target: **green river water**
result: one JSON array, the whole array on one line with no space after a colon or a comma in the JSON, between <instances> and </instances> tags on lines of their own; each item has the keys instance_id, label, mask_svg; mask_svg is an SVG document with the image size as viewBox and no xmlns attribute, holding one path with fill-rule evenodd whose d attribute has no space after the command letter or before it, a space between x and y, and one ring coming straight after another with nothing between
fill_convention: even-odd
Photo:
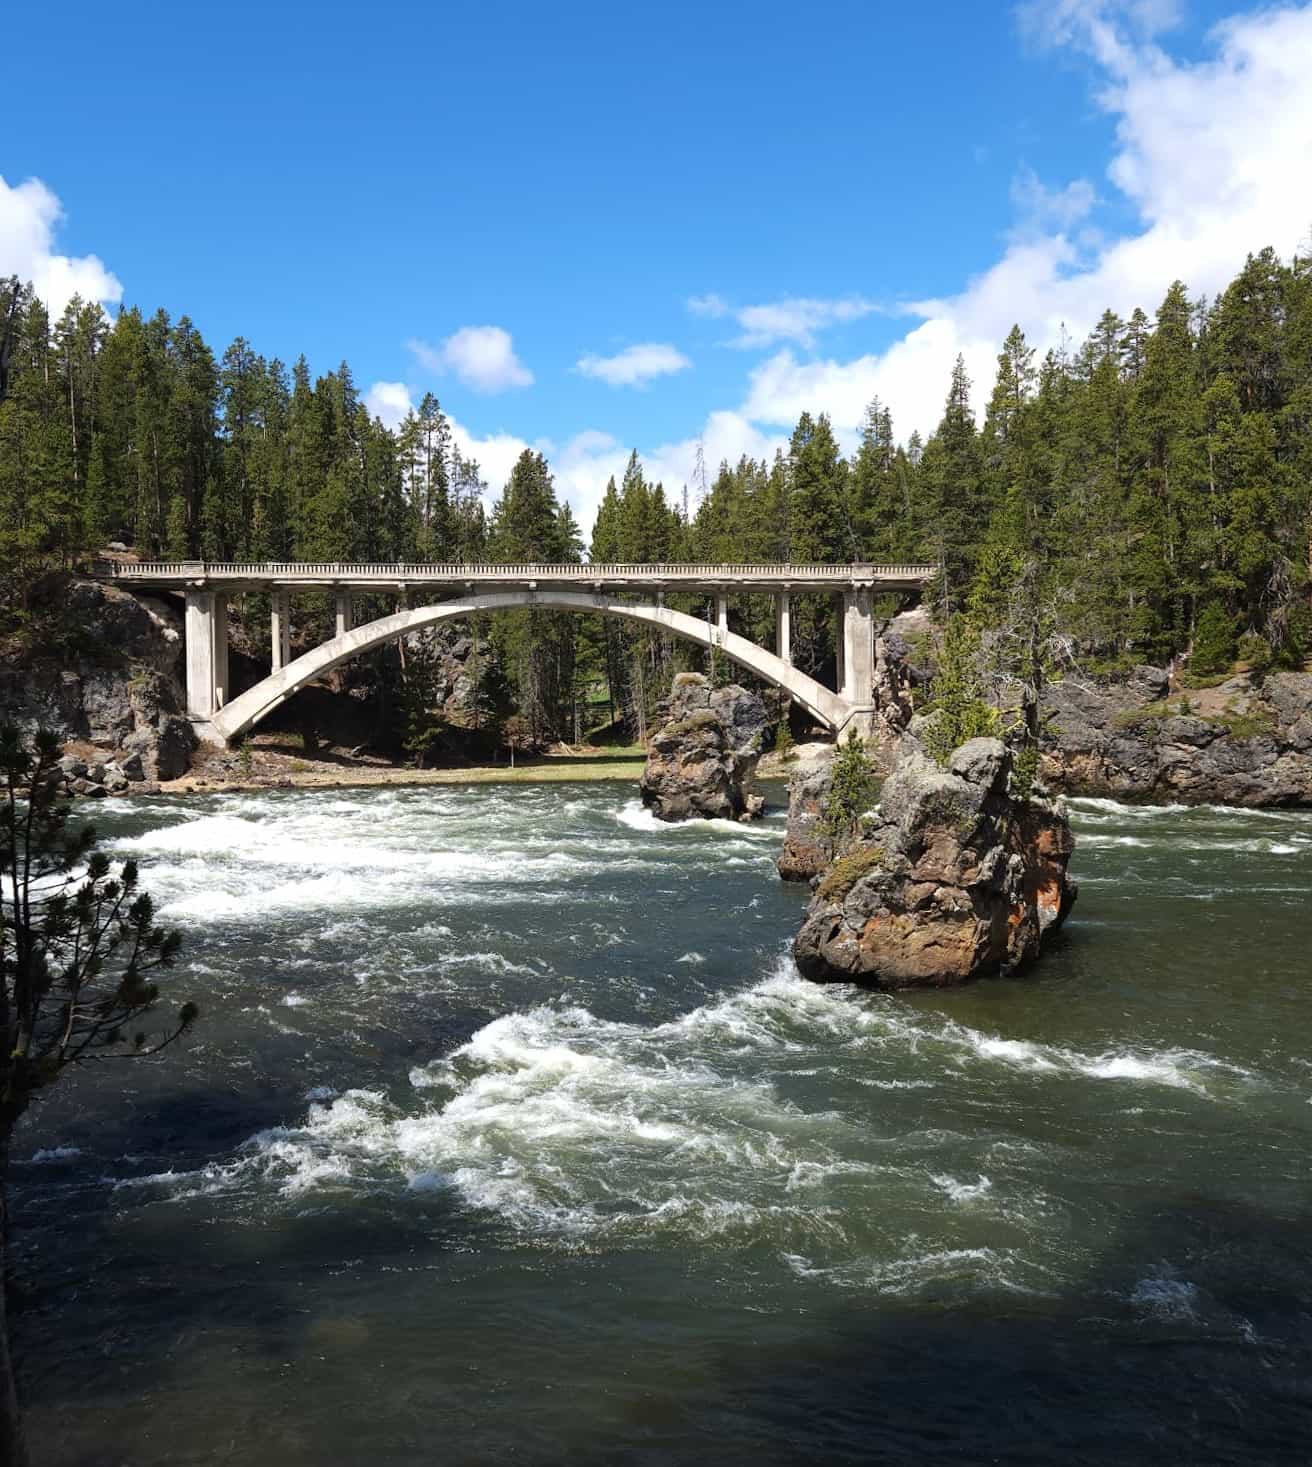
<instances>
[{"instance_id":1,"label":"green river water","mask_svg":"<svg viewBox=\"0 0 1312 1467\"><path fill-rule=\"evenodd\" d=\"M270 793L103 802L92 813L112 852L137 855L166 920L186 931L185 959L170 988L203 1008L193 1043L146 1064L92 1066L39 1106L16 1145L17 1338L36 1460L45 1467L225 1463L286 1467L304 1464L1305 1463L1312 1459L1312 1059L1310 1029L1312 815L1072 803L1081 894L1070 925L1031 974L950 991L896 997L804 983L786 955L807 895L773 876L783 812L756 826L655 824L623 785L560 784Z\"/></svg>"}]
</instances>

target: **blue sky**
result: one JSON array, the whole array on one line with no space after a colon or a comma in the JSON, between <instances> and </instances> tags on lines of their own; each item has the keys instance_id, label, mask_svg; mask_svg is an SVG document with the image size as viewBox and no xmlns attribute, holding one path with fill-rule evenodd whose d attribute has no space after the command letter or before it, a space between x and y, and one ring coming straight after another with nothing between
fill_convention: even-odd
<instances>
[{"instance_id":1,"label":"blue sky","mask_svg":"<svg viewBox=\"0 0 1312 1467\"><path fill-rule=\"evenodd\" d=\"M1290 186L1312 159L1312 2L1257 8L1190 0L1045 0L1019 9L975 3L898 6L819 0L809 6L540 4L172 7L65 4L26 20L25 52L49 63L11 68L0 163L0 267L36 277L52 300L68 289L191 315L218 352L239 332L267 355L305 353L318 371L346 359L384 417L433 389L495 482L525 441L547 447L562 485L586 520L607 475L635 445L676 490L702 440L707 459L773 451L802 407L830 410L849 443L870 395L890 401L899 431L931 428L955 352L964 351L982 400L999 340L1014 319L1041 345L1086 330L1103 306L1152 308L1176 274L1200 292L1218 288L1250 249L1271 242L1288 255L1312 226L1312 198Z\"/></svg>"}]
</instances>

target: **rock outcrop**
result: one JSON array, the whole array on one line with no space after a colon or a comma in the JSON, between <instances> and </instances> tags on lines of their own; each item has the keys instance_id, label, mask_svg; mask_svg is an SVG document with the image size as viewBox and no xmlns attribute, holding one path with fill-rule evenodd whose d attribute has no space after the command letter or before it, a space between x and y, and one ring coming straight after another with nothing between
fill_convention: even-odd
<instances>
[{"instance_id":1,"label":"rock outcrop","mask_svg":"<svg viewBox=\"0 0 1312 1467\"><path fill-rule=\"evenodd\" d=\"M30 645L13 647L0 662L0 717L28 731L44 726L63 741L121 753L115 767L132 784L125 761L138 760L145 780L168 780L186 773L195 739L186 711L181 682L183 639L181 618L165 600L138 597L96 582L54 577L41 591L36 609L55 631L53 643L32 638ZM89 763L97 768L111 761L93 757Z\"/></svg>"},{"instance_id":2,"label":"rock outcrop","mask_svg":"<svg viewBox=\"0 0 1312 1467\"><path fill-rule=\"evenodd\" d=\"M822 826L823 810L830 790L832 775L833 746L826 746L828 757L797 765L790 773L788 784L788 812L785 838L777 863L778 874L785 881L808 881L826 869L834 858L834 841Z\"/></svg>"},{"instance_id":3,"label":"rock outcrop","mask_svg":"<svg viewBox=\"0 0 1312 1467\"><path fill-rule=\"evenodd\" d=\"M877 822L861 842L848 848L819 880L793 950L800 971L810 979L860 982L883 988L947 985L1022 967L1038 955L1043 938L1064 919L1076 895L1066 870L1075 844L1067 820L1058 807L1038 799L1018 799L1010 793L1011 755L1001 740L975 739L957 748L946 770L934 763L913 739L907 739L882 790Z\"/></svg>"},{"instance_id":4,"label":"rock outcrop","mask_svg":"<svg viewBox=\"0 0 1312 1467\"><path fill-rule=\"evenodd\" d=\"M1045 690L1046 735L1041 774L1050 786L1070 793L1159 802L1210 802L1254 807L1312 804L1312 673L1272 672L1260 680L1242 672L1213 688L1172 690L1165 670L1145 666L1122 678L1069 677Z\"/></svg>"},{"instance_id":5,"label":"rock outcrop","mask_svg":"<svg viewBox=\"0 0 1312 1467\"><path fill-rule=\"evenodd\" d=\"M877 752L880 747L894 751L914 713L917 700L921 701L931 676L932 619L924 607L917 607L891 618L876 634L873 688L877 712L873 732Z\"/></svg>"},{"instance_id":6,"label":"rock outcrop","mask_svg":"<svg viewBox=\"0 0 1312 1467\"><path fill-rule=\"evenodd\" d=\"M752 819L761 813L764 798L747 790L763 747L769 719L761 698L736 684L715 688L700 674L686 673L676 676L668 705L667 720L652 738L640 787L642 801L658 819L674 821L696 818Z\"/></svg>"}]
</instances>

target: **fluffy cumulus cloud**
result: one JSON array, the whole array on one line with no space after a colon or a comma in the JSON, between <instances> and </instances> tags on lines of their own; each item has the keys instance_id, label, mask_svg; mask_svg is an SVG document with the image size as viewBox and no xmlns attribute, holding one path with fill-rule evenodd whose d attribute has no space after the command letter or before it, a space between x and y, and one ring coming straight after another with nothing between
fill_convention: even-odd
<instances>
[{"instance_id":1,"label":"fluffy cumulus cloud","mask_svg":"<svg viewBox=\"0 0 1312 1467\"><path fill-rule=\"evenodd\" d=\"M1041 348L1056 344L1064 330L1078 341L1108 306L1124 314L1139 304L1152 311L1173 279L1183 279L1194 293L1216 293L1230 280L1248 252L1269 243L1287 256L1307 239L1312 210L1304 188L1312 143L1312 4L1285 5L1232 17L1213 30L1208 58L1187 63L1172 58L1157 37L1177 16L1167 0L1050 0L1025 7L1026 29L1041 43L1075 48L1094 63L1100 75L1095 101L1116 121L1117 146L1105 179L1139 214L1139 228L1109 239L1083 230L1099 190L1084 178L1053 188L1024 173L1014 186L1019 222L1001 258L957 294L915 304L921 323L887 349L850 360L800 360L782 350L753 371L744 414L755 422L787 424L803 409L831 411L839 428L854 431L866 401L875 394L891 406L900 433L932 428L939 414L953 358L963 354L981 400L990 387L998 344L1014 322Z\"/></svg>"},{"instance_id":2,"label":"fluffy cumulus cloud","mask_svg":"<svg viewBox=\"0 0 1312 1467\"><path fill-rule=\"evenodd\" d=\"M656 378L677 373L692 366L688 357L668 343L647 342L631 346L612 356L585 355L576 363L576 369L581 375L600 380L612 386L641 386Z\"/></svg>"},{"instance_id":3,"label":"fluffy cumulus cloud","mask_svg":"<svg viewBox=\"0 0 1312 1467\"><path fill-rule=\"evenodd\" d=\"M1012 186L1016 221L996 260L956 292L906 306L907 328L888 345L851 358L823 352L819 344L826 329L870 315L877 307L863 296L795 297L745 307L713 294L687 301L690 313L738 328L731 344L760 351L736 407L710 413L700 434L641 448L645 469L675 494L693 482L699 447L711 475L721 459L772 455L802 411L829 412L841 439L850 447L872 397L890 406L899 435L931 431L940 416L953 360L963 355L980 405L990 390L1000 343L1015 322L1040 349L1087 334L1103 310L1155 309L1173 279L1182 278L1194 294L1214 294L1228 283L1248 252L1271 243L1285 256L1307 244L1312 211L1304 184L1312 149L1312 0L1247 11L1214 27L1202 59L1181 60L1169 53L1169 27L1178 18L1176 0L1036 0L1023 10L1026 35L1033 43L1076 51L1094 68L1094 101L1115 122L1115 149L1101 177L1051 181L1022 170ZM595 430L548 448L557 481L587 528L609 475L622 473L630 446ZM524 441L496 435L466 439L496 490ZM1111 236L1095 228L1100 201L1129 202L1138 222Z\"/></svg>"},{"instance_id":4,"label":"fluffy cumulus cloud","mask_svg":"<svg viewBox=\"0 0 1312 1467\"><path fill-rule=\"evenodd\" d=\"M436 347L422 340L411 340L407 345L420 365L433 372L453 371L465 384L482 393L495 393L531 385L534 380L533 374L516 355L511 334L503 328L495 325L461 327Z\"/></svg>"},{"instance_id":5,"label":"fluffy cumulus cloud","mask_svg":"<svg viewBox=\"0 0 1312 1467\"><path fill-rule=\"evenodd\" d=\"M17 275L21 281L30 282L53 314L58 314L74 295L108 304L121 300L123 286L96 255L74 257L58 253L54 247L56 227L64 214L59 200L42 181L33 178L11 187L0 175L0 276Z\"/></svg>"}]
</instances>

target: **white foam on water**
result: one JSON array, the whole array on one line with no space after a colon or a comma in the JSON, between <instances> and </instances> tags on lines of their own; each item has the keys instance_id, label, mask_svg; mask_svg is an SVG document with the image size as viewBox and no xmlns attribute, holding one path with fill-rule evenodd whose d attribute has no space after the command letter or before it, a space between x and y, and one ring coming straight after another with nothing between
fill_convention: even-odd
<instances>
[{"instance_id":1,"label":"white foam on water","mask_svg":"<svg viewBox=\"0 0 1312 1467\"><path fill-rule=\"evenodd\" d=\"M962 1204L978 1201L986 1196L991 1192L993 1184L990 1178L980 1173L973 1183L945 1174L931 1174L929 1179L952 1202Z\"/></svg>"},{"instance_id":2,"label":"white foam on water","mask_svg":"<svg viewBox=\"0 0 1312 1467\"><path fill-rule=\"evenodd\" d=\"M26 1159L29 1164L38 1165L47 1165L64 1163L79 1158L82 1154L81 1148L67 1145L36 1149L30 1158Z\"/></svg>"},{"instance_id":3,"label":"white foam on water","mask_svg":"<svg viewBox=\"0 0 1312 1467\"><path fill-rule=\"evenodd\" d=\"M638 800L631 800L614 813L614 819L627 828L645 833L681 837L714 834L767 842L774 845L778 839L777 830L763 829L760 822L745 823L717 818L669 822L660 820Z\"/></svg>"},{"instance_id":4,"label":"white foam on water","mask_svg":"<svg viewBox=\"0 0 1312 1467\"><path fill-rule=\"evenodd\" d=\"M494 950L477 952L445 954L435 963L438 968L472 968L501 975L542 976L542 966L515 962Z\"/></svg>"},{"instance_id":5,"label":"white foam on water","mask_svg":"<svg viewBox=\"0 0 1312 1467\"><path fill-rule=\"evenodd\" d=\"M1077 812L1093 812L1113 815L1122 819L1153 819L1186 813L1193 809L1223 807L1197 807L1177 803L1163 804L1128 804L1106 797L1068 796L1065 801L1071 810Z\"/></svg>"}]
</instances>

